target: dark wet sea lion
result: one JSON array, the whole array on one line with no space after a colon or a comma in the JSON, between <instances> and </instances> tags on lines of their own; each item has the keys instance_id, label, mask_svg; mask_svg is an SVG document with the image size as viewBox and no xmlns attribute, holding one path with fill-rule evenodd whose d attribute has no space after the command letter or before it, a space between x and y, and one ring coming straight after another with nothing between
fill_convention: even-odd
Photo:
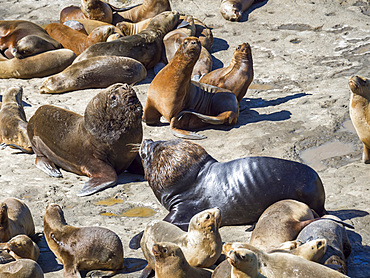
<instances>
[{"instance_id":1,"label":"dark wet sea lion","mask_svg":"<svg viewBox=\"0 0 370 278\"><path fill-rule=\"evenodd\" d=\"M51 176L56 177L62 176L57 166L80 175L85 175L90 178L85 184L84 188L76 195L85 196L115 185L117 180L117 175L125 170L141 172L141 167L137 163L137 152L133 151L133 144L139 144L142 139L142 127L141 123L142 107L133 89L129 85L117 83L111 86L97 94L88 104L85 110L84 116L75 113L61 108L49 105L42 105L29 120L27 130L36 158L35 162L36 166Z\"/></svg>"},{"instance_id":2,"label":"dark wet sea lion","mask_svg":"<svg viewBox=\"0 0 370 278\"><path fill-rule=\"evenodd\" d=\"M0 243L0 250L3 250L7 252L15 259L20 259L22 258L27 259L31 259L35 261L37 261L40 252L38 247L35 242L34 242L26 235L22 234L12 237L8 242L2 243Z\"/></svg>"},{"instance_id":3,"label":"dark wet sea lion","mask_svg":"<svg viewBox=\"0 0 370 278\"><path fill-rule=\"evenodd\" d=\"M5 278L43 278L44 274L42 269L37 262L34 261L29 259L21 259L14 261L4 264L0 264L0 277Z\"/></svg>"},{"instance_id":4,"label":"dark wet sea lion","mask_svg":"<svg viewBox=\"0 0 370 278\"><path fill-rule=\"evenodd\" d=\"M63 212L59 205L55 204L49 204L46 209L44 217L44 232L47 243L51 250L64 266L64 277L79 277L79 270L93 270L106 269L106 272L100 271L106 275L115 273L123 267L123 248L122 243L117 234L110 230L102 227L75 227L67 224L65 220Z\"/></svg>"}]
</instances>

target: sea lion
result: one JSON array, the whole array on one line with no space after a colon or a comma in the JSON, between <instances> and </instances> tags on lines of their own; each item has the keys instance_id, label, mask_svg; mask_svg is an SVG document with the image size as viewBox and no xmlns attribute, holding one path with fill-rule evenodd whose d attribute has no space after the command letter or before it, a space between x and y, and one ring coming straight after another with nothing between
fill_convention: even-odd
<instances>
[{"instance_id":1,"label":"sea lion","mask_svg":"<svg viewBox=\"0 0 370 278\"><path fill-rule=\"evenodd\" d=\"M191 266L187 261L180 247L174 243L166 242L159 242L153 245L152 251L155 258L155 277L158 278L206 278L211 277L212 273L211 271L203 268L199 268Z\"/></svg>"},{"instance_id":2,"label":"sea lion","mask_svg":"<svg viewBox=\"0 0 370 278\"><path fill-rule=\"evenodd\" d=\"M56 49L61 48L61 44L55 40L50 37L44 29L40 26L32 22L23 20L0 20L0 51L3 51L6 57L10 59L14 57L19 58L23 58L47 51Z\"/></svg>"},{"instance_id":3,"label":"sea lion","mask_svg":"<svg viewBox=\"0 0 370 278\"><path fill-rule=\"evenodd\" d=\"M196 31L195 36L198 37L203 47L204 47L209 51L211 51L213 44L213 35L211 29L205 24L203 22L196 18L194 18L195 28L196 26Z\"/></svg>"},{"instance_id":4,"label":"sea lion","mask_svg":"<svg viewBox=\"0 0 370 278\"><path fill-rule=\"evenodd\" d=\"M136 160L137 152L133 150L133 144L139 144L142 139L142 126L141 122L142 106L131 86L119 83L111 86L97 94L88 104L85 110L84 116L75 113L61 108L49 105L44 105L37 109L35 113L29 120L27 130L36 158L35 162L36 166L51 176L60 178L62 175L57 166L80 175L85 175L90 178L82 189L77 195L82 196L90 195L103 189L114 186L117 180L117 175L125 170L140 172L142 171L138 160Z\"/></svg>"},{"instance_id":5,"label":"sea lion","mask_svg":"<svg viewBox=\"0 0 370 278\"><path fill-rule=\"evenodd\" d=\"M63 25L67 26L75 30L80 32L85 35L89 35L88 34L83 24L76 20L69 20L65 22L64 21ZM107 22L106 24L108 24Z\"/></svg>"},{"instance_id":6,"label":"sea lion","mask_svg":"<svg viewBox=\"0 0 370 278\"><path fill-rule=\"evenodd\" d=\"M37 261L40 252L38 246L26 235L22 234L12 237L8 242L4 243L0 243L0 250L6 251L7 252L15 259L22 259L20 258L35 260L33 261Z\"/></svg>"},{"instance_id":7,"label":"sea lion","mask_svg":"<svg viewBox=\"0 0 370 278\"><path fill-rule=\"evenodd\" d=\"M134 23L123 21L116 24L116 26L124 35L125 36L135 35L147 28L152 18L150 18Z\"/></svg>"},{"instance_id":8,"label":"sea lion","mask_svg":"<svg viewBox=\"0 0 370 278\"><path fill-rule=\"evenodd\" d=\"M89 35L85 35L80 32L73 29L60 23L50 23L44 28L50 36L62 44L63 47L72 50L77 56L90 46L96 43L101 42L105 42L111 34L113 34L115 30L114 26L101 26L94 29Z\"/></svg>"},{"instance_id":9,"label":"sea lion","mask_svg":"<svg viewBox=\"0 0 370 278\"><path fill-rule=\"evenodd\" d=\"M55 74L63 70L67 67L72 63L76 56L71 50L67 49L59 49L55 50L49 51L22 59L15 58L4 61L0 61L0 78L25 78L23 79L43 77L50 75Z\"/></svg>"},{"instance_id":10,"label":"sea lion","mask_svg":"<svg viewBox=\"0 0 370 278\"><path fill-rule=\"evenodd\" d=\"M134 58L139 61L148 69L153 67L160 61L163 44L162 40L165 35L176 26L179 19L179 15L178 12L163 12L152 19L146 29L135 35L120 38L116 40L109 42L98 43L91 46L78 56L75 62L81 61L85 59L97 56L121 56Z\"/></svg>"},{"instance_id":11,"label":"sea lion","mask_svg":"<svg viewBox=\"0 0 370 278\"><path fill-rule=\"evenodd\" d=\"M295 240L300 243L308 243L313 240L323 238L327 240L328 247L323 257L319 262L330 267L333 265L337 266L337 269L344 274L347 274L346 260L351 252L351 246L346 230L343 225L338 222L329 219L332 219L339 221L341 220L337 217L332 215L326 215L319 221L314 222L302 229ZM329 218L326 220L324 219Z\"/></svg>"},{"instance_id":12,"label":"sea lion","mask_svg":"<svg viewBox=\"0 0 370 278\"><path fill-rule=\"evenodd\" d=\"M2 146L9 146L12 148L19 149L24 152L29 153L33 153L30 141L27 134L27 122L25 113L23 108L22 99L22 95L23 91L22 87L9 87L3 95L1 108L0 109L0 142Z\"/></svg>"},{"instance_id":13,"label":"sea lion","mask_svg":"<svg viewBox=\"0 0 370 278\"><path fill-rule=\"evenodd\" d=\"M250 244L265 251L275 247L284 242L294 240L302 229L309 224L316 220L312 210L304 203L295 200L285 199L286 200L281 200L269 206L262 214L259 218L253 231L250 240Z\"/></svg>"},{"instance_id":14,"label":"sea lion","mask_svg":"<svg viewBox=\"0 0 370 278\"><path fill-rule=\"evenodd\" d=\"M146 78L147 72L144 66L139 62L132 58L115 56L96 56L71 65L61 72L46 79L42 84L40 88L40 93L60 93L89 88L105 88L116 83L127 83L132 85Z\"/></svg>"},{"instance_id":15,"label":"sea lion","mask_svg":"<svg viewBox=\"0 0 370 278\"><path fill-rule=\"evenodd\" d=\"M15 261L15 258L12 256L5 250L0 249L0 265L3 264L9 263L10 262Z\"/></svg>"},{"instance_id":16,"label":"sea lion","mask_svg":"<svg viewBox=\"0 0 370 278\"><path fill-rule=\"evenodd\" d=\"M155 268L155 260L152 249L154 243L163 241L175 243L181 248L186 260L191 266L200 267L209 267L213 265L220 256L222 249L222 241L219 232L219 228L221 221L221 211L217 208L205 210L193 216L190 221L188 232L184 232L178 227L170 223L163 221L156 222L147 225L140 243L143 254L148 262L148 266L145 272L149 272L149 267L153 269Z\"/></svg>"},{"instance_id":17,"label":"sea lion","mask_svg":"<svg viewBox=\"0 0 370 278\"><path fill-rule=\"evenodd\" d=\"M24 234L32 237L35 233L35 228L32 216L30 211L26 204L24 204L21 200L14 198L10 197L4 199L0 201L0 241L5 242L9 241L13 237L20 234Z\"/></svg>"},{"instance_id":18,"label":"sea lion","mask_svg":"<svg viewBox=\"0 0 370 278\"><path fill-rule=\"evenodd\" d=\"M252 55L250 45L247 43L243 43L237 47L233 54L233 56L229 66L212 71L207 74L200 79L199 82L208 84L231 90L236 96L239 103L245 95L249 86L252 81L254 76Z\"/></svg>"},{"instance_id":19,"label":"sea lion","mask_svg":"<svg viewBox=\"0 0 370 278\"><path fill-rule=\"evenodd\" d=\"M182 43L172 59L155 77L151 83L148 90L148 94L143 116L143 121L150 125L160 124L161 115L169 122L171 131L175 136L188 139L204 139L205 137L193 132L189 132L188 130L204 127L210 124L227 124L231 125L236 123L239 113L238 103L235 96L231 91L213 86L199 83L191 80L191 75L195 64L201 52L201 45L198 38L192 37L187 37Z\"/></svg>"},{"instance_id":20,"label":"sea lion","mask_svg":"<svg viewBox=\"0 0 370 278\"><path fill-rule=\"evenodd\" d=\"M370 100L370 84L369 79L359 76L352 76L349 80L349 86L351 90L351 95L349 111L350 113L350 117L358 135L363 145L363 155L362 159L364 163L369 164L370 162L370 123L368 119L370 118L370 110L368 109Z\"/></svg>"},{"instance_id":21,"label":"sea lion","mask_svg":"<svg viewBox=\"0 0 370 278\"><path fill-rule=\"evenodd\" d=\"M230 274L231 278L267 278L258 271L258 262L257 257L255 253L247 249L231 249L227 254L227 260L231 266L231 272ZM216 276L211 276L214 277Z\"/></svg>"},{"instance_id":22,"label":"sea lion","mask_svg":"<svg viewBox=\"0 0 370 278\"><path fill-rule=\"evenodd\" d=\"M111 24L104 22L96 20L86 19L76 19L78 20L73 20L64 22L63 24L68 26L72 24L69 22L76 22L80 23L83 27L83 28L86 32L88 36L90 34L97 28L103 26L109 26L114 28L114 32L117 33L122 36L125 36L119 28ZM71 27L71 28L76 30L76 29Z\"/></svg>"},{"instance_id":23,"label":"sea lion","mask_svg":"<svg viewBox=\"0 0 370 278\"><path fill-rule=\"evenodd\" d=\"M93 270L106 269L106 272L100 271L106 275L111 275L123 268L123 248L122 243L118 235L111 230L101 227L75 227L67 224L62 210L58 204L49 204L46 208L44 219L44 233L47 244L51 250L63 265L64 269L64 277L79 277L79 270Z\"/></svg>"},{"instance_id":24,"label":"sea lion","mask_svg":"<svg viewBox=\"0 0 370 278\"><path fill-rule=\"evenodd\" d=\"M220 9L221 14L226 20L233 21L240 21L242 17L244 11L245 11L256 1L252 0L221 0L221 4Z\"/></svg>"},{"instance_id":25,"label":"sea lion","mask_svg":"<svg viewBox=\"0 0 370 278\"><path fill-rule=\"evenodd\" d=\"M44 276L43 272L39 264L32 260L28 259L21 259L14 261L4 264L0 264L0 277L5 278L43 278Z\"/></svg>"},{"instance_id":26,"label":"sea lion","mask_svg":"<svg viewBox=\"0 0 370 278\"><path fill-rule=\"evenodd\" d=\"M271 157L246 157L223 163L219 162L209 155L204 148L199 145L189 141L177 139L168 141L154 141L146 139L141 143L140 153L144 168L145 176L156 197L170 213L163 219L186 230L192 216L201 211L217 206L222 211L222 219L221 226L234 225L253 224L268 206L280 200L290 198L306 203L320 215L327 213L324 208L325 194L322 183L317 173L308 166L297 162Z\"/></svg>"}]
</instances>

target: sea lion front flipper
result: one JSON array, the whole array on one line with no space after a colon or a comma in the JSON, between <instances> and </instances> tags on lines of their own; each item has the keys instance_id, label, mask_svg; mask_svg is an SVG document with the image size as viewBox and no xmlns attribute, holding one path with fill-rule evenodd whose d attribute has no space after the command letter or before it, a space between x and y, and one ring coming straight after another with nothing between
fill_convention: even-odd
<instances>
[{"instance_id":1,"label":"sea lion front flipper","mask_svg":"<svg viewBox=\"0 0 370 278\"><path fill-rule=\"evenodd\" d=\"M129 248L135 250L139 249L141 246L140 244L144 231L141 231L141 232L137 234L130 240L129 244Z\"/></svg>"},{"instance_id":2,"label":"sea lion front flipper","mask_svg":"<svg viewBox=\"0 0 370 278\"><path fill-rule=\"evenodd\" d=\"M80 192L75 195L80 196L86 196L91 195L97 192L107 188L112 187L117 184L116 183L117 177L113 179L106 177L91 177L85 184L83 188Z\"/></svg>"},{"instance_id":3,"label":"sea lion front flipper","mask_svg":"<svg viewBox=\"0 0 370 278\"><path fill-rule=\"evenodd\" d=\"M150 267L149 263L143 270L141 273L140 278L145 278L152 277L154 277L150 275L153 274L154 272L154 270Z\"/></svg>"},{"instance_id":4,"label":"sea lion front flipper","mask_svg":"<svg viewBox=\"0 0 370 278\"><path fill-rule=\"evenodd\" d=\"M35 163L36 167L48 174L50 176L59 178L64 176L62 174L53 162L46 157L44 156L36 156Z\"/></svg>"}]
</instances>

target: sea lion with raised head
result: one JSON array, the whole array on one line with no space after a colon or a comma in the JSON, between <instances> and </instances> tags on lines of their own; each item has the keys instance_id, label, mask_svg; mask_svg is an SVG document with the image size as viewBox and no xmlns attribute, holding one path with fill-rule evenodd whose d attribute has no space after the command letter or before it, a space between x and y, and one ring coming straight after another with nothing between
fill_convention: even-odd
<instances>
[{"instance_id":1,"label":"sea lion with raised head","mask_svg":"<svg viewBox=\"0 0 370 278\"><path fill-rule=\"evenodd\" d=\"M22 259L20 258L35 260L33 261L37 261L40 252L38 247L36 243L31 240L27 235L23 234L20 234L13 237L7 242L3 243L0 243L0 250L6 251L7 252L15 259Z\"/></svg>"},{"instance_id":2,"label":"sea lion with raised head","mask_svg":"<svg viewBox=\"0 0 370 278\"><path fill-rule=\"evenodd\" d=\"M33 260L27 259L19 259L14 261L3 264L0 264L0 277L5 278L43 278L44 274L42 269L38 263Z\"/></svg>"},{"instance_id":3,"label":"sea lion with raised head","mask_svg":"<svg viewBox=\"0 0 370 278\"><path fill-rule=\"evenodd\" d=\"M85 184L84 188L76 195L85 196L115 185L117 180L117 175L126 170L138 173L142 172L141 162L137 158L137 152L133 150L135 144L139 144L142 139L142 126L141 121L142 107L131 85L117 83L111 86L97 94L88 104L85 110L84 116L75 113L55 106L45 105L39 107L29 121L27 130L36 158L35 163L37 167L53 177L62 177L59 167L80 175L85 175L90 178Z\"/></svg>"},{"instance_id":4,"label":"sea lion with raised head","mask_svg":"<svg viewBox=\"0 0 370 278\"><path fill-rule=\"evenodd\" d=\"M258 264L257 255L253 252L247 249L236 248L231 250L226 254L227 260L231 264L231 269L230 278L267 278L258 271ZM211 277L216 277L215 275Z\"/></svg>"},{"instance_id":5,"label":"sea lion with raised head","mask_svg":"<svg viewBox=\"0 0 370 278\"><path fill-rule=\"evenodd\" d=\"M51 250L63 265L64 269L64 277L79 277L79 270L97 270L104 269L107 271L98 271L102 274L111 275L123 268L123 248L122 243L118 235L111 230L101 227L75 227L67 224L62 210L58 204L49 204L46 208L44 219L44 234L48 245Z\"/></svg>"},{"instance_id":6,"label":"sea lion with raised head","mask_svg":"<svg viewBox=\"0 0 370 278\"><path fill-rule=\"evenodd\" d=\"M239 103L245 95L249 86L253 79L254 75L252 55L250 45L247 43L243 43L237 47L233 54L233 56L229 66L212 71L207 74L200 79L199 82L208 84L231 90L236 96Z\"/></svg>"},{"instance_id":7,"label":"sea lion with raised head","mask_svg":"<svg viewBox=\"0 0 370 278\"><path fill-rule=\"evenodd\" d=\"M221 0L220 12L225 19L231 21L240 21L244 12L256 1L254 0Z\"/></svg>"}]
</instances>

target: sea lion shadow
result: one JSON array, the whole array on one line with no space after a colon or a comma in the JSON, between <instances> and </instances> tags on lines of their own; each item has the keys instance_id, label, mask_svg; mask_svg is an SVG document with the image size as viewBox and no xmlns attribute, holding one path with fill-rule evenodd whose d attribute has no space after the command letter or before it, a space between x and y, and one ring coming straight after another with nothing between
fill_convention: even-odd
<instances>
[{"instance_id":1,"label":"sea lion shadow","mask_svg":"<svg viewBox=\"0 0 370 278\"><path fill-rule=\"evenodd\" d=\"M121 272L124 273L129 273L139 271L145 268L147 265L148 264L146 260L138 258L124 258L124 263L123 263L125 267L124 271Z\"/></svg>"},{"instance_id":2,"label":"sea lion shadow","mask_svg":"<svg viewBox=\"0 0 370 278\"><path fill-rule=\"evenodd\" d=\"M245 106L250 109L251 108L259 108L279 105L293 99L299 98L310 95L312 94L304 93L298 93L296 94L287 96L271 100L265 100L261 98L243 98L240 103L241 112L242 111L246 109Z\"/></svg>"},{"instance_id":3,"label":"sea lion shadow","mask_svg":"<svg viewBox=\"0 0 370 278\"><path fill-rule=\"evenodd\" d=\"M355 232L347 229L348 238L349 238L352 248L351 254L347 259L347 263L348 273L349 277L369 277L367 273L370 273L370 246L364 245L362 243L362 236Z\"/></svg>"},{"instance_id":4,"label":"sea lion shadow","mask_svg":"<svg viewBox=\"0 0 370 278\"><path fill-rule=\"evenodd\" d=\"M219 38L214 38L213 41L213 45L211 49L211 53L214 53L220 51L227 50L229 47L229 45L227 41L223 39Z\"/></svg>"},{"instance_id":5,"label":"sea lion shadow","mask_svg":"<svg viewBox=\"0 0 370 278\"><path fill-rule=\"evenodd\" d=\"M267 4L268 0L256 0L243 14L241 20L238 22L243 22L248 21L249 17L250 14L256 9L260 8L266 4Z\"/></svg>"},{"instance_id":6,"label":"sea lion shadow","mask_svg":"<svg viewBox=\"0 0 370 278\"><path fill-rule=\"evenodd\" d=\"M211 54L212 58L212 71L220 68L223 68L224 66L223 62L212 55Z\"/></svg>"},{"instance_id":7,"label":"sea lion shadow","mask_svg":"<svg viewBox=\"0 0 370 278\"><path fill-rule=\"evenodd\" d=\"M141 175L135 174L125 171L118 176L117 181L117 185L120 184L125 184L135 182L141 182L145 181L144 177Z\"/></svg>"},{"instance_id":8,"label":"sea lion shadow","mask_svg":"<svg viewBox=\"0 0 370 278\"><path fill-rule=\"evenodd\" d=\"M345 210L329 211L328 212L329 214L334 215L341 219L342 220L346 220L355 218L359 217L363 217L369 215L369 213L365 211L353 209L343 209Z\"/></svg>"},{"instance_id":9,"label":"sea lion shadow","mask_svg":"<svg viewBox=\"0 0 370 278\"><path fill-rule=\"evenodd\" d=\"M41 237L39 242L37 243L40 250L40 255L37 261L44 273L46 273L58 271L63 268L63 265L58 262L56 257L52 251L50 249L46 241L44 234L42 232L42 237Z\"/></svg>"}]
</instances>

